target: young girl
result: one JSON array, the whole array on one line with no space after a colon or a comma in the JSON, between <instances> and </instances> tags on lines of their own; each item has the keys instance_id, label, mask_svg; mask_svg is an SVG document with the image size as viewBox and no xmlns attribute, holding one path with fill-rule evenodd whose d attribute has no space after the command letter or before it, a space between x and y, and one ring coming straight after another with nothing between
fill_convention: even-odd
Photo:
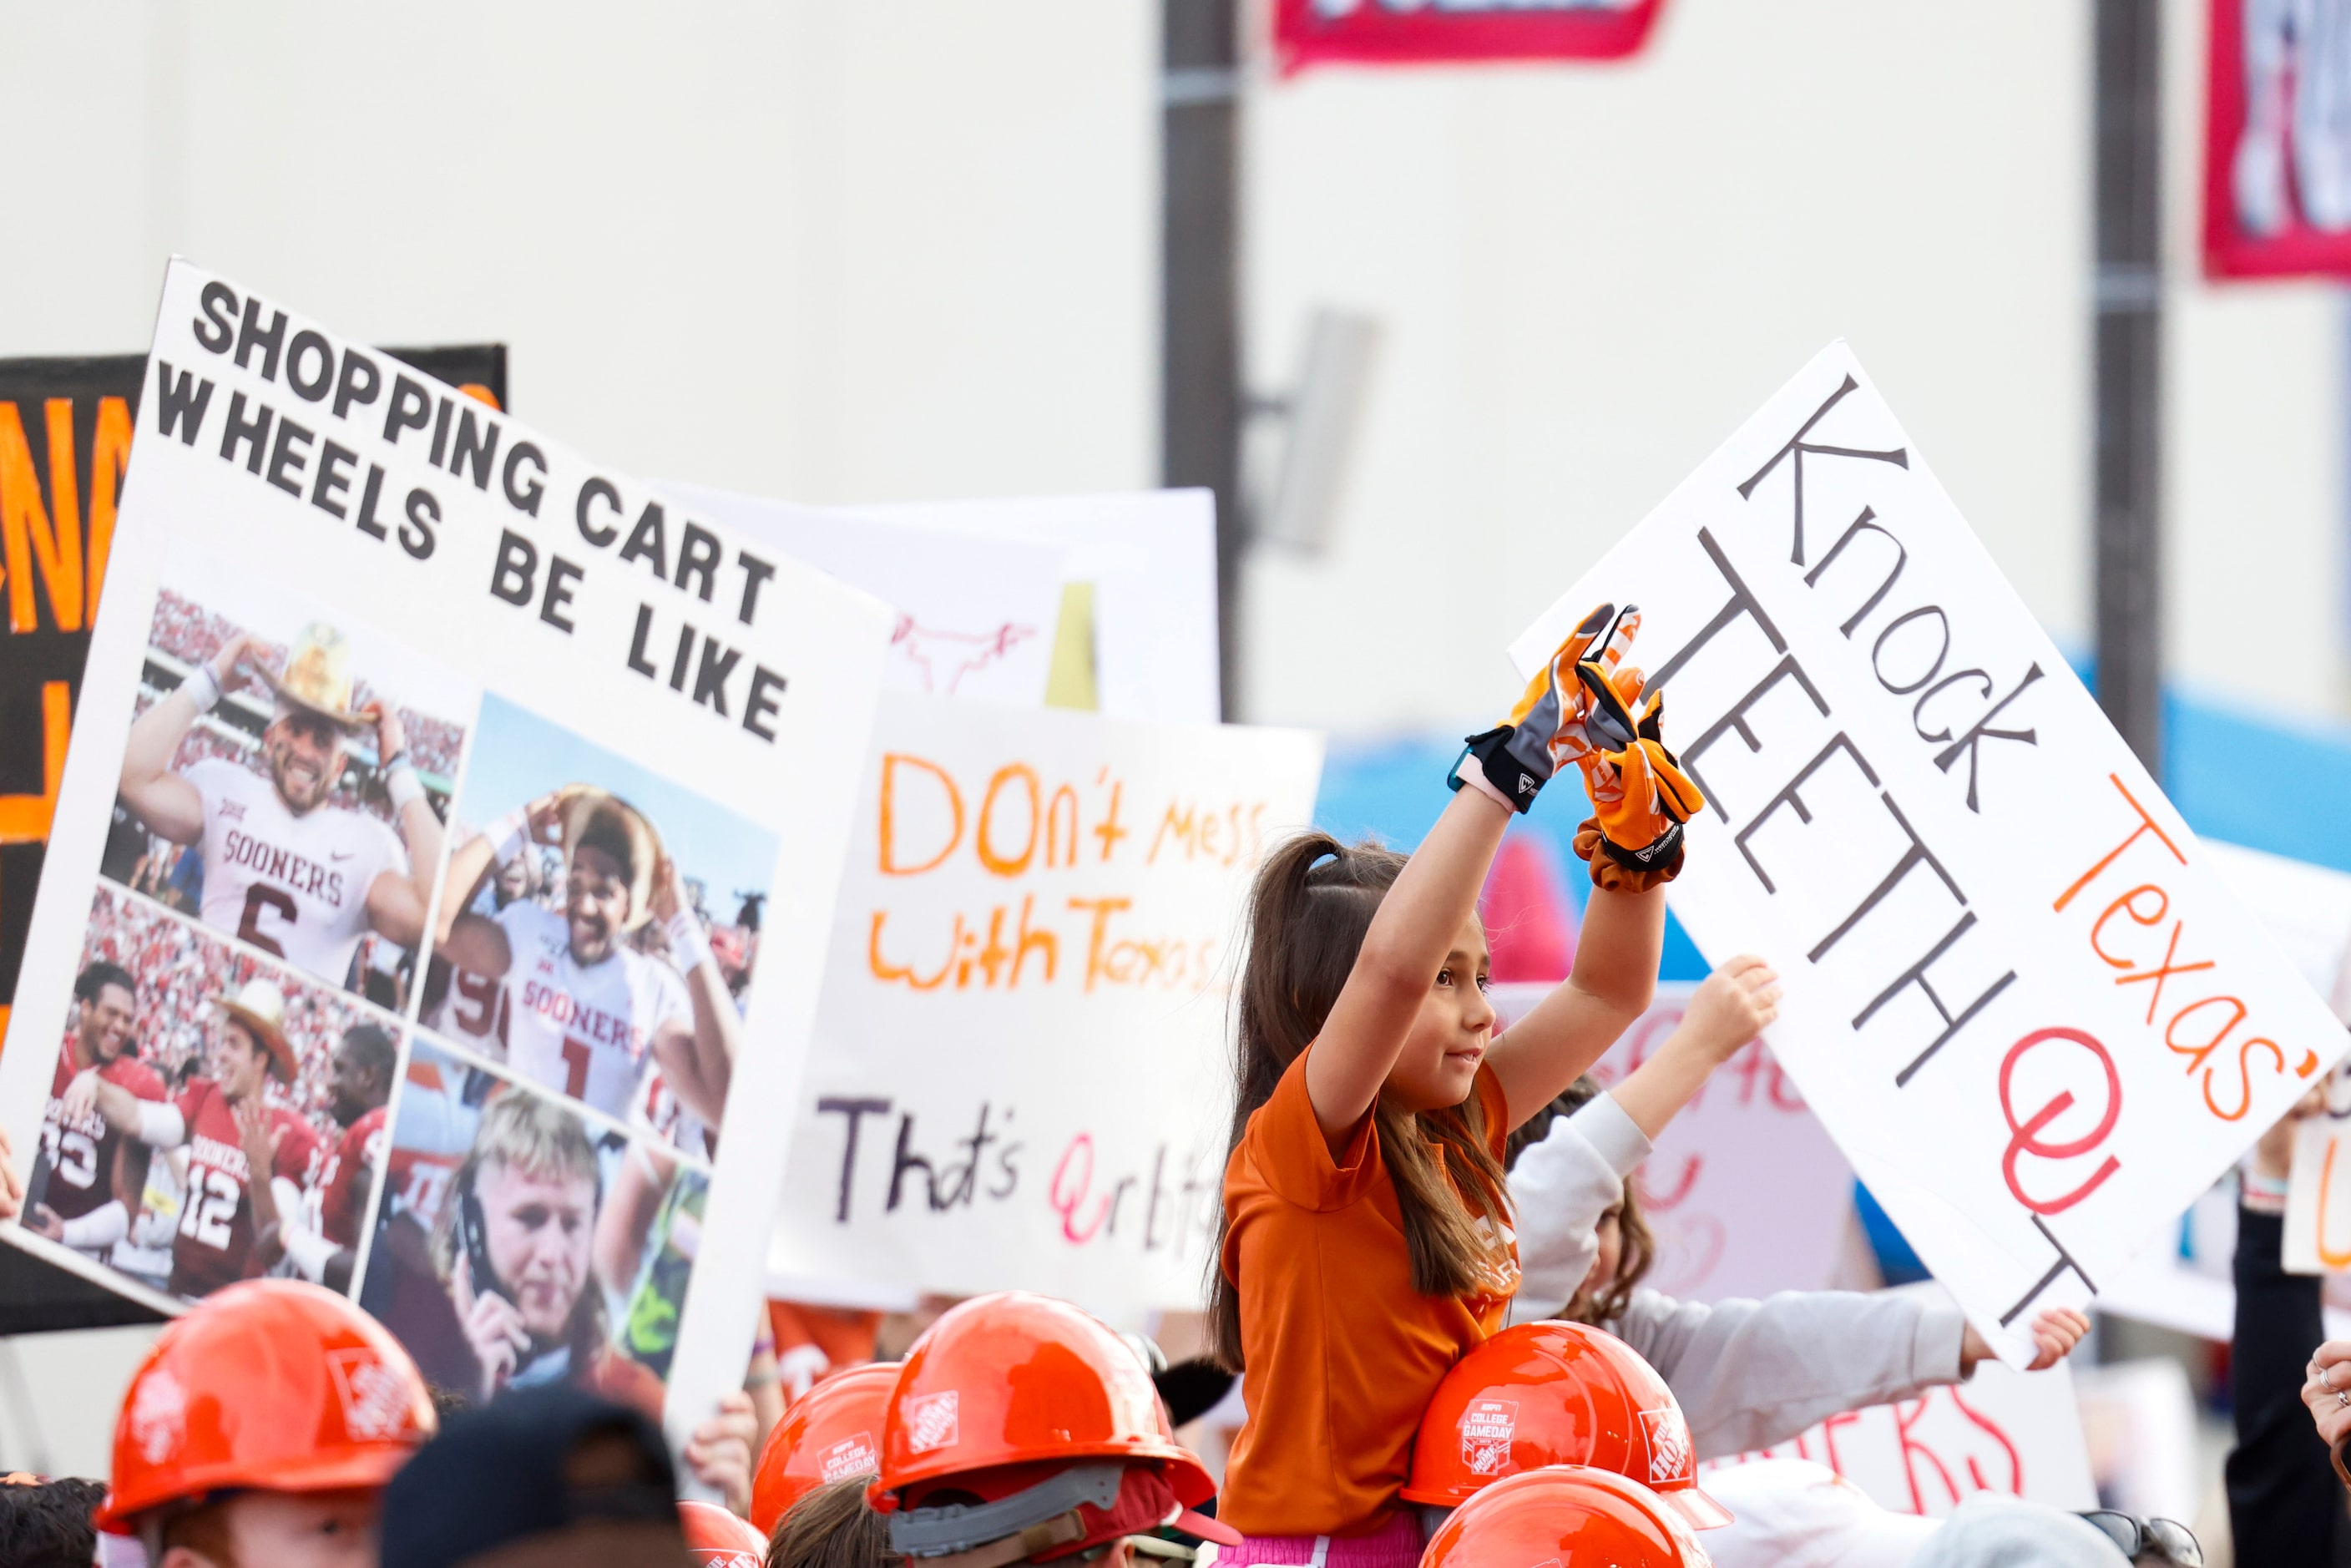
<instances>
[{"instance_id":1,"label":"young girl","mask_svg":"<svg viewBox=\"0 0 2351 1568\"><path fill-rule=\"evenodd\" d=\"M1682 1302L1640 1284L1653 1262L1653 1245L1630 1178L1656 1134L1703 1082L1710 1066L1687 1053L1668 1060L1671 1040L1610 1092L1583 1077L1514 1136L1508 1156L1529 1262L1511 1322L1555 1316L1600 1327L1624 1340L1656 1369L1681 1405L1700 1459L1771 1448L1836 1413L1915 1397L1931 1386L1964 1381L1991 1351L1953 1302L1938 1291L1781 1292L1764 1300ZM2052 1310L2035 1318L2036 1371L2063 1359L2087 1331L2087 1318L2071 1310ZM1571 1268L1577 1282L1562 1306L1560 1279Z\"/></svg>"},{"instance_id":2,"label":"young girl","mask_svg":"<svg viewBox=\"0 0 2351 1568\"><path fill-rule=\"evenodd\" d=\"M1417 1518L1397 1502L1425 1405L1450 1365L1499 1326L1518 1277L1501 1155L1509 1129L1545 1105L1604 1051L1647 1004L1653 991L1665 915L1660 885L1679 868L1680 823L1698 799L1657 738L1657 702L1633 716L1640 674L1621 665L1638 618L1603 608L1561 650L1502 727L1473 738L1456 769L1454 800L1411 858L1311 833L1280 847L1261 868L1252 897L1250 950L1241 985L1238 1094L1211 1320L1219 1361L1242 1375L1248 1418L1231 1451L1219 1517L1250 1539L1222 1554L1228 1564L1309 1563L1343 1568L1410 1568L1422 1550ZM1595 880L1571 977L1500 1040L1484 991L1488 953L1474 904L1514 805L1522 810L1562 759L1582 765L1597 811L1577 841ZM1680 1029L1709 1056L1728 1056L1771 1019L1778 992L1769 967L1747 958L1701 986Z\"/></svg>"}]
</instances>

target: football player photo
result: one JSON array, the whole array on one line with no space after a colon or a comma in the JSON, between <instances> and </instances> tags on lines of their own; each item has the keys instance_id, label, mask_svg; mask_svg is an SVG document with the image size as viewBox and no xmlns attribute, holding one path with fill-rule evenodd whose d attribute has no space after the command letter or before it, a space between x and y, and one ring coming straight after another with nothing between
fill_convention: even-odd
<instances>
[{"instance_id":1,"label":"football player photo","mask_svg":"<svg viewBox=\"0 0 2351 1568\"><path fill-rule=\"evenodd\" d=\"M758 894L736 892L731 917L711 908L731 890L764 887L777 848L772 837L683 789L493 695L485 699L457 821L450 855L421 1022L455 1046L702 1160L709 1157L741 1041L741 1014L758 945Z\"/></svg>"},{"instance_id":2,"label":"football player photo","mask_svg":"<svg viewBox=\"0 0 2351 1568\"><path fill-rule=\"evenodd\" d=\"M572 1383L659 1416L676 1322L693 1266L706 1173L550 1095L418 1041L387 1150L396 1187L380 1213L360 1301L406 1344L429 1380L476 1403L547 1382Z\"/></svg>"},{"instance_id":3,"label":"football player photo","mask_svg":"<svg viewBox=\"0 0 2351 1568\"><path fill-rule=\"evenodd\" d=\"M388 1010L405 1012L445 839L443 824L464 742L473 694L461 681L361 626L321 612L239 570L234 577L194 561L172 567L159 592L139 695L117 785L117 815L100 873L320 980L360 993Z\"/></svg>"},{"instance_id":4,"label":"football player photo","mask_svg":"<svg viewBox=\"0 0 2351 1568\"><path fill-rule=\"evenodd\" d=\"M58 1059L27 1208L26 1228L183 1301L240 1281L277 1274L345 1285L379 1172L382 1113L399 1052L396 1031L347 994L318 986L215 936L185 917L102 884L97 890L66 1040Z\"/></svg>"}]
</instances>

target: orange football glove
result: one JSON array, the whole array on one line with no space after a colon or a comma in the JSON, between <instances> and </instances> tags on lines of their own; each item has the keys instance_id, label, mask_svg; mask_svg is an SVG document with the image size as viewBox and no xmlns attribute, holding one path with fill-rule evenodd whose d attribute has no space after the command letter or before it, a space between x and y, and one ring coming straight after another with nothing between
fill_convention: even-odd
<instances>
[{"instance_id":1,"label":"orange football glove","mask_svg":"<svg viewBox=\"0 0 2351 1568\"><path fill-rule=\"evenodd\" d=\"M1583 769L1594 812L1576 835L1574 850L1587 861L1595 884L1614 890L1644 891L1672 879L1682 864L1684 823L1705 804L1701 793L1661 739L1662 693L1651 693L1642 701L1643 672L1625 661L1641 622L1636 608L1628 605L1605 637L1590 639L1601 653L1579 660L1574 669L1585 699L1585 716L1576 737L1585 743L1573 756ZM1586 624L1610 612L1605 605Z\"/></svg>"}]
</instances>

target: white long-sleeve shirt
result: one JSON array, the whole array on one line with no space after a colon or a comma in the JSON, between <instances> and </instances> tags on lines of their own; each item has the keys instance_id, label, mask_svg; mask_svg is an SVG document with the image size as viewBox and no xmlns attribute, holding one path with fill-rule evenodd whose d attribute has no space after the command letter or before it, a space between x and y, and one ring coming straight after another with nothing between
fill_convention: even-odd
<instances>
[{"instance_id":1,"label":"white long-sleeve shirt","mask_svg":"<svg viewBox=\"0 0 2351 1568\"><path fill-rule=\"evenodd\" d=\"M1603 1092L1570 1115L1555 1119L1543 1139L1522 1149L1508 1177L1522 1279L1507 1320L1513 1323L1555 1316L1581 1287L1597 1254L1597 1227L1602 1215L1621 1198L1624 1182L1652 1152L1652 1143L1609 1093Z\"/></svg>"},{"instance_id":2,"label":"white long-sleeve shirt","mask_svg":"<svg viewBox=\"0 0 2351 1568\"><path fill-rule=\"evenodd\" d=\"M1787 1440L1829 1415L1915 1396L1928 1386L1959 1382L1965 1317L1939 1287L1877 1292L1786 1291L1761 1301L1736 1299L1711 1303L1681 1302L1650 1289L1636 1289L1624 1314L1601 1326L1624 1340L1659 1373L1679 1403L1701 1459L1755 1450ZM1649 1140L1605 1092L1552 1125L1543 1140L1524 1149L1510 1176L1523 1282L1510 1312L1513 1323L1555 1315L1581 1284L1596 1255L1598 1219L1621 1196L1623 1179L1650 1153Z\"/></svg>"}]
</instances>

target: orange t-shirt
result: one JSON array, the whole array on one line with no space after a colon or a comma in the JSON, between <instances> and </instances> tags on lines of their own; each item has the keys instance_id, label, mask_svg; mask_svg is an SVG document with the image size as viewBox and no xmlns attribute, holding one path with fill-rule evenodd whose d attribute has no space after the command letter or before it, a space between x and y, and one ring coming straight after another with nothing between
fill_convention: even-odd
<instances>
[{"instance_id":1,"label":"orange t-shirt","mask_svg":"<svg viewBox=\"0 0 2351 1568\"><path fill-rule=\"evenodd\" d=\"M1416 1433L1434 1390L1458 1361L1499 1328L1518 1276L1514 1241L1506 1268L1485 1292L1468 1298L1432 1298L1415 1292L1397 1199L1371 1115L1335 1161L1308 1098L1303 1051L1250 1120L1225 1173L1224 1201L1229 1222L1220 1264L1238 1291L1247 1421L1231 1448L1218 1519L1250 1536L1357 1534L1384 1523L1408 1475ZM1499 1160L1508 1131L1506 1098L1491 1069L1480 1066L1471 1093L1482 1107L1486 1137Z\"/></svg>"}]
</instances>

